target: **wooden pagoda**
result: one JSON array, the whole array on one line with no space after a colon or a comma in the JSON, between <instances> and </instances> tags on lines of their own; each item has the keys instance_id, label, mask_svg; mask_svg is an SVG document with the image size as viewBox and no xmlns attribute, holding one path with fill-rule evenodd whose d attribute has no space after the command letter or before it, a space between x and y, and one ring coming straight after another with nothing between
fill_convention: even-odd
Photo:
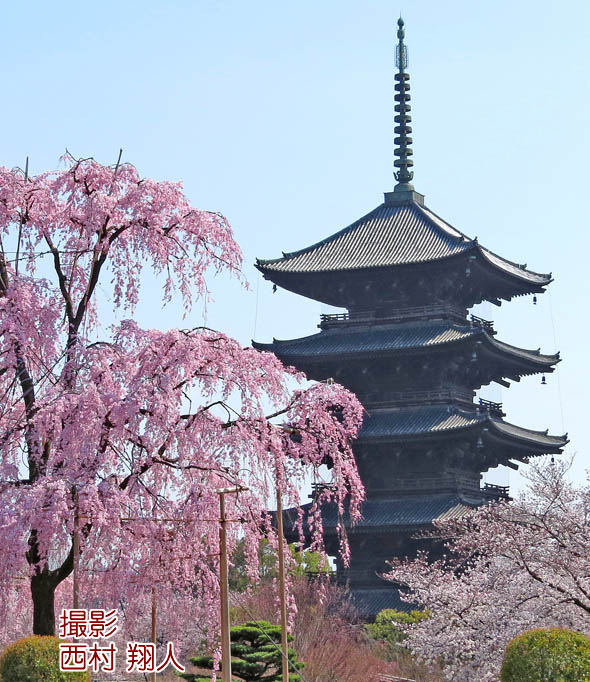
<instances>
[{"instance_id":1,"label":"wooden pagoda","mask_svg":"<svg viewBox=\"0 0 590 682\"><path fill-rule=\"evenodd\" d=\"M508 488L482 483L482 473L501 464L515 469L531 457L562 452L568 436L553 436L505 422L501 404L475 398L475 390L494 381L505 387L525 376L552 372L560 356L515 347L498 340L492 323L468 313L473 305L486 300L498 305L516 296L541 294L552 279L550 274L540 274L501 257L456 229L424 205L424 197L413 188L409 80L403 22L399 20L395 83L396 185L377 208L337 233L313 245L273 260L258 260L256 266L273 284L348 312L321 316L320 332L303 338L254 344L255 348L275 353L285 364L294 366L316 380L333 379L356 393L368 413L353 451L367 492L362 521L347 531L351 549L351 565L346 569L337 561L339 578L347 582L364 616L372 617L383 608L400 607L399 595L380 577L392 557L412 556L420 547L436 551L436 545L425 539L434 520L456 517L493 499L508 497ZM328 551L337 555L336 514L328 507L323 512Z\"/></svg>"}]
</instances>

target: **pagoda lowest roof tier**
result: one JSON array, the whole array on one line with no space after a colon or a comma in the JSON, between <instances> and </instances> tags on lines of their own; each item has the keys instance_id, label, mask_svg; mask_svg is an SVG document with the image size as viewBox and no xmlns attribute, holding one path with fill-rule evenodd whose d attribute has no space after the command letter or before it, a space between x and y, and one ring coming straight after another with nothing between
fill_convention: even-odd
<instances>
[{"instance_id":1,"label":"pagoda lowest roof tier","mask_svg":"<svg viewBox=\"0 0 590 682\"><path fill-rule=\"evenodd\" d=\"M470 431L474 431L479 435L485 434L486 439L520 450L523 456L535 456L545 454L559 454L568 441L567 434L560 436L549 435L547 431L537 431L510 424L493 415L489 410L478 408L474 405L472 410L454 405L430 405L418 407L379 409L372 410L365 418L358 437L358 441L372 441L398 442Z\"/></svg>"},{"instance_id":2,"label":"pagoda lowest roof tier","mask_svg":"<svg viewBox=\"0 0 590 682\"><path fill-rule=\"evenodd\" d=\"M462 325L446 321L426 321L420 322L374 325L370 327L330 328L309 336L290 340L276 340L268 344L253 342L255 349L274 353L287 364L293 364L306 372L310 364L321 360L324 371L332 359L340 364L343 358L351 359L355 357L379 357L396 354L400 352L449 347L453 344L471 344L480 342L491 352L517 363L519 368L517 375L522 375L553 371L552 366L561 360L559 354L541 354L539 350L528 350L498 341L482 326L466 323Z\"/></svg>"},{"instance_id":3,"label":"pagoda lowest roof tier","mask_svg":"<svg viewBox=\"0 0 590 682\"><path fill-rule=\"evenodd\" d=\"M349 273L441 262L466 254L481 260L484 266L511 281L514 295L541 290L552 281L551 274L539 274L495 254L452 226L414 198L408 200L400 193L392 192L385 196L391 198L346 228L309 247L290 253L284 253L282 258L256 261L256 267L269 279L292 291L310 296L309 287L302 286L300 280L306 276ZM323 300L321 291L318 291L318 300ZM411 196L422 196L412 191Z\"/></svg>"},{"instance_id":4,"label":"pagoda lowest roof tier","mask_svg":"<svg viewBox=\"0 0 590 682\"><path fill-rule=\"evenodd\" d=\"M381 611L387 609L409 613L413 610L420 609L418 604L406 602L401 599L399 590L394 583L383 581L384 585L380 588L360 588L355 586L350 588L354 604L361 617L368 618L373 618Z\"/></svg>"},{"instance_id":5,"label":"pagoda lowest roof tier","mask_svg":"<svg viewBox=\"0 0 590 682\"><path fill-rule=\"evenodd\" d=\"M393 529L430 526L433 522L457 519L479 506L488 499L483 491L481 495L475 497L454 494L368 499L363 502L361 511L362 517L354 526L355 532L387 529L389 533ZM321 505L323 523L326 530L334 531L340 519L350 528L350 523L347 512L341 517L335 503L326 503ZM288 509L283 512L286 529L293 530L296 526L298 518L296 509ZM302 506L304 521L312 506L311 502Z\"/></svg>"}]
</instances>

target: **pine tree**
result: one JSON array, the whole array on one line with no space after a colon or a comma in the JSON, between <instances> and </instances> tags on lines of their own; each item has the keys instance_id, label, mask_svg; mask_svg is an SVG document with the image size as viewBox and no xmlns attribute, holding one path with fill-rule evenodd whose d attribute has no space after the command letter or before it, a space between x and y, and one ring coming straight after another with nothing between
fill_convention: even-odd
<instances>
[{"instance_id":1,"label":"pine tree","mask_svg":"<svg viewBox=\"0 0 590 682\"><path fill-rule=\"evenodd\" d=\"M282 682L281 628L266 621L250 621L242 625L233 626L230 631L232 662L232 674L245 682ZM200 668L213 669L214 661L211 656L196 656L190 659L191 663ZM290 671L303 669L304 664L298 661L294 650L288 649L288 655L290 666ZM185 673L180 676L191 682L208 682L209 678L197 674ZM300 682L301 676L291 671L288 679L292 682ZM292 641L293 637L289 635L288 640Z\"/></svg>"}]
</instances>

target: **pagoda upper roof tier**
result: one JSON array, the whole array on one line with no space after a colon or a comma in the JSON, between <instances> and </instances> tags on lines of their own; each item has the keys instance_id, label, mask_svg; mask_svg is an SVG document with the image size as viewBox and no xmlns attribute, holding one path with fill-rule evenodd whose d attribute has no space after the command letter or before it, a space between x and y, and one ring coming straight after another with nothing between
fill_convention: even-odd
<instances>
[{"instance_id":1,"label":"pagoda upper roof tier","mask_svg":"<svg viewBox=\"0 0 590 682\"><path fill-rule=\"evenodd\" d=\"M285 364L293 365L309 374L311 378L321 379L326 377L315 377L315 368L318 362L324 375L333 362L340 367L343 359L397 357L402 353L465 348L465 352L472 352L475 343L480 351L485 351L484 357L494 361L495 371L506 372L502 376L517 377L540 372L551 372L554 365L561 360L559 354L541 354L539 350L528 350L495 340L493 331L477 324L459 324L448 321L426 321L396 324L375 325L368 327L332 327L310 336L289 340L275 340L268 344L252 342L256 349L275 353Z\"/></svg>"},{"instance_id":2,"label":"pagoda upper roof tier","mask_svg":"<svg viewBox=\"0 0 590 682\"><path fill-rule=\"evenodd\" d=\"M253 346L259 350L272 352L284 359L304 357L325 357L362 354L418 348L456 342L477 334L479 330L468 326L462 327L453 323L437 322L418 323L414 322L407 324L373 326L369 328L337 329L330 329L304 337L288 340L274 340L268 344L253 342Z\"/></svg>"},{"instance_id":3,"label":"pagoda upper roof tier","mask_svg":"<svg viewBox=\"0 0 590 682\"><path fill-rule=\"evenodd\" d=\"M374 410L365 418L359 437L359 441L385 441L396 442L426 438L461 432L472 431L485 436L486 441L501 442L507 446L520 449L524 456L533 456L545 454L559 454L568 441L567 434L560 436L549 435L547 431L538 431L524 428L505 422L488 411L474 408L473 410L463 409L453 405L446 406L437 405L396 409Z\"/></svg>"},{"instance_id":4,"label":"pagoda upper roof tier","mask_svg":"<svg viewBox=\"0 0 590 682\"><path fill-rule=\"evenodd\" d=\"M465 257L476 261L492 275L501 276L502 286L491 294L491 299L541 291L551 280L551 274L539 274L495 254L461 232L416 200L403 201L396 199L382 204L346 228L302 250L284 254L281 258L256 261L256 266L266 278L291 291L342 307L350 307L349 303L331 287L326 290L326 276L333 282L335 277L341 279L346 273L357 276L384 269L389 271L410 266L415 267L457 261L457 267L465 274ZM483 300L487 297L478 291L473 300Z\"/></svg>"}]
</instances>

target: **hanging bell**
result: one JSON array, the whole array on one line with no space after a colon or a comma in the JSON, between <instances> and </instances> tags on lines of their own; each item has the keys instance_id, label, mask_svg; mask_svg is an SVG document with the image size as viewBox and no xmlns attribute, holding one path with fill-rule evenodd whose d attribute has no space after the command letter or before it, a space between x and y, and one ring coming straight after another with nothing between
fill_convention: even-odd
<instances>
[{"instance_id":1,"label":"hanging bell","mask_svg":"<svg viewBox=\"0 0 590 682\"><path fill-rule=\"evenodd\" d=\"M541 380L541 384L544 385L546 385L546 379L545 375L543 375Z\"/></svg>"},{"instance_id":2,"label":"hanging bell","mask_svg":"<svg viewBox=\"0 0 590 682\"><path fill-rule=\"evenodd\" d=\"M471 358L471 362L473 363L477 362L477 355L475 349L472 353Z\"/></svg>"},{"instance_id":3,"label":"hanging bell","mask_svg":"<svg viewBox=\"0 0 590 682\"><path fill-rule=\"evenodd\" d=\"M533 297L533 304L536 305L537 303L537 297L535 294Z\"/></svg>"},{"instance_id":4,"label":"hanging bell","mask_svg":"<svg viewBox=\"0 0 590 682\"><path fill-rule=\"evenodd\" d=\"M477 441L476 446L477 449L481 449L484 447L482 438L479 436Z\"/></svg>"},{"instance_id":5,"label":"hanging bell","mask_svg":"<svg viewBox=\"0 0 590 682\"><path fill-rule=\"evenodd\" d=\"M465 274L468 278L471 274L471 272L470 265L468 264L465 271Z\"/></svg>"}]
</instances>

